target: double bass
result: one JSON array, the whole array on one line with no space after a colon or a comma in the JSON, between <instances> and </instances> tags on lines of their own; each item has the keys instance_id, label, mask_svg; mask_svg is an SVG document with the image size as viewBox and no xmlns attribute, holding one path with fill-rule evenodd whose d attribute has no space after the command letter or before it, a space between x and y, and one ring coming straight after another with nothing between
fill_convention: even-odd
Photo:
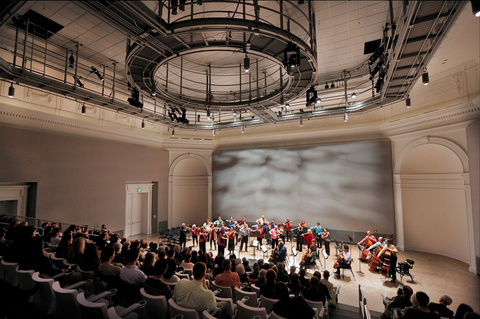
<instances>
[{"instance_id":1,"label":"double bass","mask_svg":"<svg viewBox=\"0 0 480 319\"><path fill-rule=\"evenodd\" d=\"M378 255L381 250L380 246L379 248L378 246L373 253L373 255L369 262L369 265L370 269L376 270L379 264L380 264L380 260L378 257Z\"/></svg>"},{"instance_id":2,"label":"double bass","mask_svg":"<svg viewBox=\"0 0 480 319\"><path fill-rule=\"evenodd\" d=\"M367 259L369 251L368 248L375 243L369 238L366 243L362 252L361 257L360 255L360 260L365 261ZM372 233L371 235L375 235L377 233L378 229L375 229Z\"/></svg>"},{"instance_id":3,"label":"double bass","mask_svg":"<svg viewBox=\"0 0 480 319\"><path fill-rule=\"evenodd\" d=\"M390 264L392 253L388 250L386 250L384 254L383 264L382 265L381 270L381 274L386 277L389 277L389 272Z\"/></svg>"}]
</instances>

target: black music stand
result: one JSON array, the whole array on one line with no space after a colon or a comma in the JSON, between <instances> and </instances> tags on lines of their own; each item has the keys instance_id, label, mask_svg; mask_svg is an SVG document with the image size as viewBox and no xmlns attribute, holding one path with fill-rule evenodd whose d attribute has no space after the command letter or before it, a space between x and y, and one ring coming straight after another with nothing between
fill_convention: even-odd
<instances>
[{"instance_id":1,"label":"black music stand","mask_svg":"<svg viewBox=\"0 0 480 319\"><path fill-rule=\"evenodd\" d=\"M261 246L261 249L263 253L263 258L265 261L265 253L267 253L268 249L265 244Z\"/></svg>"},{"instance_id":2,"label":"black music stand","mask_svg":"<svg viewBox=\"0 0 480 319\"><path fill-rule=\"evenodd\" d=\"M295 247L291 247L291 249L293 257L293 265L295 265L296 257L298 253Z\"/></svg>"},{"instance_id":3,"label":"black music stand","mask_svg":"<svg viewBox=\"0 0 480 319\"><path fill-rule=\"evenodd\" d=\"M362 264L360 257L361 259L362 251L362 247L361 245L357 245L359 252L359 259L358 257L359 263L358 261L359 267L359 271L358 269L357 273L362 274L364 274L361 269L361 262Z\"/></svg>"},{"instance_id":4,"label":"black music stand","mask_svg":"<svg viewBox=\"0 0 480 319\"><path fill-rule=\"evenodd\" d=\"M256 262L256 254L255 256L256 251L258 248L258 242L257 240L253 240L252 244L249 246L253 248L254 256L253 260L254 259Z\"/></svg>"}]
</instances>

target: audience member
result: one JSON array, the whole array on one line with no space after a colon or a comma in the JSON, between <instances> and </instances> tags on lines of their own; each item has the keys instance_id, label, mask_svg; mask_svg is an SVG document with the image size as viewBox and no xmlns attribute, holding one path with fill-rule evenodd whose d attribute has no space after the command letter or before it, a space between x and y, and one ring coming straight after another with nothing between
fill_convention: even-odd
<instances>
[{"instance_id":1,"label":"audience member","mask_svg":"<svg viewBox=\"0 0 480 319\"><path fill-rule=\"evenodd\" d=\"M266 283L260 286L260 294L265 297L275 299L274 290L275 285L276 281L276 273L273 269L268 269L265 276Z\"/></svg>"},{"instance_id":2,"label":"audience member","mask_svg":"<svg viewBox=\"0 0 480 319\"><path fill-rule=\"evenodd\" d=\"M67 256L67 262L71 264L80 264L81 260L82 260L85 249L85 238L82 236L80 236L74 239L71 247L68 251Z\"/></svg>"},{"instance_id":3,"label":"audience member","mask_svg":"<svg viewBox=\"0 0 480 319\"><path fill-rule=\"evenodd\" d=\"M440 317L445 318L453 318L454 312L447 307L452 303L452 298L446 295L444 295L440 297L439 303L432 303L434 302L429 303L428 308L431 311L437 313Z\"/></svg>"},{"instance_id":4,"label":"audience member","mask_svg":"<svg viewBox=\"0 0 480 319\"><path fill-rule=\"evenodd\" d=\"M315 276L310 279L310 282L307 286L302 292L303 297L308 300L313 301L321 301L325 304L326 299L326 295L325 292L319 289L319 279Z\"/></svg>"},{"instance_id":5,"label":"audience member","mask_svg":"<svg viewBox=\"0 0 480 319\"><path fill-rule=\"evenodd\" d=\"M225 259L222 264L224 272L215 277L215 284L226 287L231 287L232 291L237 287L240 287L240 279L239 274L231 271L231 260L229 259Z\"/></svg>"},{"instance_id":6,"label":"audience member","mask_svg":"<svg viewBox=\"0 0 480 319\"><path fill-rule=\"evenodd\" d=\"M154 275L146 279L144 287L145 288L145 292L151 295L157 295L155 296L161 295L165 296L167 300L171 298L172 294L169 285L162 282L162 278L167 268L167 259L160 259L155 262L154 269Z\"/></svg>"},{"instance_id":7,"label":"audience member","mask_svg":"<svg viewBox=\"0 0 480 319\"><path fill-rule=\"evenodd\" d=\"M114 248L111 246L106 246L101 252L101 261L102 263L98 266L97 271L106 276L113 276L118 277L120 276L121 268L112 264L113 259L115 254L114 253Z\"/></svg>"},{"instance_id":8,"label":"audience member","mask_svg":"<svg viewBox=\"0 0 480 319\"><path fill-rule=\"evenodd\" d=\"M309 306L303 297L297 296L290 298L288 289L285 283L280 282L275 284L274 289L274 295L279 301L274 304L272 310L277 314L283 317L288 319L299 318L312 318L315 314L314 310Z\"/></svg>"},{"instance_id":9,"label":"audience member","mask_svg":"<svg viewBox=\"0 0 480 319\"><path fill-rule=\"evenodd\" d=\"M418 309L410 309L406 311L404 317L402 318L409 319L440 319L439 315L433 312L432 312L428 309L429 299L428 295L425 293L420 291L416 293L416 299L418 303Z\"/></svg>"},{"instance_id":10,"label":"audience member","mask_svg":"<svg viewBox=\"0 0 480 319\"><path fill-rule=\"evenodd\" d=\"M79 265L80 269L84 271L93 271L97 269L99 267L100 263L99 252L96 245L93 243L88 243L85 245L85 249L84 254L81 261Z\"/></svg>"},{"instance_id":11,"label":"audience member","mask_svg":"<svg viewBox=\"0 0 480 319\"><path fill-rule=\"evenodd\" d=\"M468 305L463 303L457 307L454 317L454 319L464 319L465 315L468 313L473 313L473 309Z\"/></svg>"},{"instance_id":12,"label":"audience member","mask_svg":"<svg viewBox=\"0 0 480 319\"><path fill-rule=\"evenodd\" d=\"M323 273L323 279L320 280L320 283L327 287L329 294L331 300L331 297L333 297L333 287L334 287L333 283L329 282L328 278L330 277L330 272L327 270L326 269Z\"/></svg>"},{"instance_id":13,"label":"audience member","mask_svg":"<svg viewBox=\"0 0 480 319\"><path fill-rule=\"evenodd\" d=\"M413 292L412 288L407 285L397 291L397 296L390 298L385 298L384 303L385 309L382 315L381 314L382 319L390 318L392 313L392 309L396 308L403 309L412 305L410 298L412 296Z\"/></svg>"},{"instance_id":14,"label":"audience member","mask_svg":"<svg viewBox=\"0 0 480 319\"><path fill-rule=\"evenodd\" d=\"M156 254L152 252L148 252L145 256L145 258L140 270L145 273L145 275L149 276L153 276L155 271L154 270L154 265L157 259L157 255Z\"/></svg>"},{"instance_id":15,"label":"audience member","mask_svg":"<svg viewBox=\"0 0 480 319\"><path fill-rule=\"evenodd\" d=\"M128 284L134 285L143 286L147 278L147 276L138 268L137 264L139 260L139 249L132 249L128 251L126 258L127 263L126 267L122 268L120 274L120 279L124 282Z\"/></svg>"}]
</instances>

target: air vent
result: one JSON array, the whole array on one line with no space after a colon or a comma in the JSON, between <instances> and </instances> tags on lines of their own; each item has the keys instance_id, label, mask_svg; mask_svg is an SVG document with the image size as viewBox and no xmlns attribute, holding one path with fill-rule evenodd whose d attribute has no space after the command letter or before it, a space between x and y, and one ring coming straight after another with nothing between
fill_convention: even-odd
<instances>
[{"instance_id":1,"label":"air vent","mask_svg":"<svg viewBox=\"0 0 480 319\"><path fill-rule=\"evenodd\" d=\"M47 39L65 27L44 16L32 10L29 10L19 19L13 24L23 30L26 28L27 20L29 21L29 25L28 32L40 38Z\"/></svg>"}]
</instances>

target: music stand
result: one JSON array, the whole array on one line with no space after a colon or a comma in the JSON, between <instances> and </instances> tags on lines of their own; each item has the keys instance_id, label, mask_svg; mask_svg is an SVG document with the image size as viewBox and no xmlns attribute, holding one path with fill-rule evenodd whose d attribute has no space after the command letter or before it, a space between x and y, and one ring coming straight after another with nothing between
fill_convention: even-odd
<instances>
[{"instance_id":1,"label":"music stand","mask_svg":"<svg viewBox=\"0 0 480 319\"><path fill-rule=\"evenodd\" d=\"M258 248L258 242L257 240L253 240L251 247L253 248L254 256L254 260L256 260L256 258L255 253Z\"/></svg>"},{"instance_id":2,"label":"music stand","mask_svg":"<svg viewBox=\"0 0 480 319\"><path fill-rule=\"evenodd\" d=\"M326 261L329 257L329 256L326 251L325 249L322 249L321 253L322 253L324 261L324 264L322 266L323 269L326 269Z\"/></svg>"},{"instance_id":3,"label":"music stand","mask_svg":"<svg viewBox=\"0 0 480 319\"><path fill-rule=\"evenodd\" d=\"M359 271L358 269L357 273L362 274L364 274L361 269L361 263L362 263L360 258L362 254L362 246L357 244L357 245L359 252L359 259L358 257L359 263L358 261L359 267Z\"/></svg>"},{"instance_id":4,"label":"music stand","mask_svg":"<svg viewBox=\"0 0 480 319\"><path fill-rule=\"evenodd\" d=\"M295 247L291 247L291 249L293 257L293 265L295 265L296 257L298 253Z\"/></svg>"},{"instance_id":5,"label":"music stand","mask_svg":"<svg viewBox=\"0 0 480 319\"><path fill-rule=\"evenodd\" d=\"M263 259L265 259L265 254L268 250L269 249L265 246L267 245L263 245L262 244L261 249L263 253Z\"/></svg>"}]
</instances>

